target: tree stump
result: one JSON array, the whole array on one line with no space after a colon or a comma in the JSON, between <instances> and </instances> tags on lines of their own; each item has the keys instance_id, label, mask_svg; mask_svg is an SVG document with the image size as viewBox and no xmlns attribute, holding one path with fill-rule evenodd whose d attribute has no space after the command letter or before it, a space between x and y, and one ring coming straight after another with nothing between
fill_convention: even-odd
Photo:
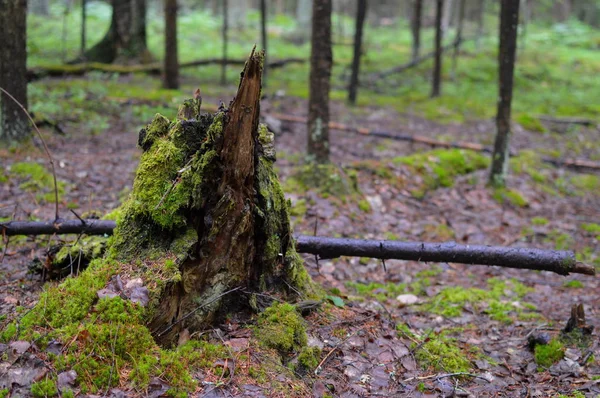
<instances>
[{"instance_id":1,"label":"tree stump","mask_svg":"<svg viewBox=\"0 0 600 398\"><path fill-rule=\"evenodd\" d=\"M243 70L238 90L228 109L223 108L215 114L200 114L201 96L183 102L175 122L157 114L151 124L140 131L138 142L143 151L130 196L118 211L117 226L104 258L92 261L89 268L79 277L73 278L43 294L38 305L22 320L22 337L27 337L27 330L64 330L74 325L98 321L90 314L99 312L98 297L120 297L128 307L140 302L144 307L141 322L135 325L147 328L158 344L168 348L177 342L181 331L192 333L210 327L224 315L257 309L258 293L267 292L289 301L311 297L315 288L295 249L289 219L289 206L273 169L275 158L273 136L259 120L263 54L253 50Z\"/></svg>"}]
</instances>

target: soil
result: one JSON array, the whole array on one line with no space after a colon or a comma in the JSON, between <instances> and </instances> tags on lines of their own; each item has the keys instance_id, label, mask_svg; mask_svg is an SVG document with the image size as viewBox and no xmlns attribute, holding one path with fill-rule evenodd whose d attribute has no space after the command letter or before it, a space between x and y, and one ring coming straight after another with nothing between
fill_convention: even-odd
<instances>
[{"instance_id":1,"label":"soil","mask_svg":"<svg viewBox=\"0 0 600 398\"><path fill-rule=\"evenodd\" d=\"M337 288L346 305L336 312L337 320L325 319L317 312L308 317L310 339L322 349L322 363L316 374L304 375L305 390L317 397L327 394L338 397L383 396L472 396L545 397L578 392L586 396L600 395L600 386L596 376L600 376L600 351L595 330L588 347L567 349L566 358L547 369L539 369L527 345L528 337L543 332L556 337L567 322L574 304L583 304L588 325L599 327L600 284L597 277L577 275L565 277L546 272L447 263L434 265L398 260L381 261L350 258L327 260L306 256L306 266L315 281L328 289ZM568 248L580 251L590 247L593 255L600 256L598 240L580 228L581 222L600 223L600 197L596 191L578 195L555 195L544 190L525 174L509 176L508 185L528 200L526 208L496 202L486 185L487 169L457 178L453 187L434 189L418 200L409 191L423 176L411 175L408 168L389 162L390 158L429 150L427 146L331 131L331 161L343 167L370 160L394 174L396 180L381 178L368 168L358 169L358 179L363 198L370 203L371 212L360 211L355 203L344 203L338 198L324 198L315 191L288 193L293 203L305 198L308 212L293 219L296 232L329 236L384 239L392 234L397 240L440 241L452 239L460 243L555 249L557 235L568 234ZM115 115L107 132L93 136L77 133L77 126L65 124L66 136L43 130L57 168L57 177L68 184L60 206L61 217L70 217L67 202L79 216L91 210L104 214L117 207L130 188L140 153L137 144L136 120ZM427 286L417 296L418 304L432 302L445 287L487 288L491 278L517 281L532 289L513 303L517 308L531 302L540 316L529 319L515 317L510 324L492 319L484 305L465 304L459 317L442 316L395 297L360 297L347 282L410 284L418 279L418 271L432 270ZM332 121L405 134L417 134L432 138L490 144L495 130L493 120L444 125L379 107L352 109L340 103L332 103ZM66 237L6 238L0 262L0 314L6 315L3 324L34 305L44 285L39 275L28 275L28 266L35 257L43 258L46 249ZM422 368L414 357L423 344L448 330L460 348L474 347L484 355L471 357L472 371L454 374L432 366ZM36 194L19 188L23 180L12 178L0 185L0 216L20 220L53 220L54 205L38 201ZM564 157L576 156L567 141L574 140L594 142L599 130L590 128L549 135L525 131L516 125L510 146L515 150L560 150ZM306 143L305 125L283 123L276 135L279 175L284 181L302 160ZM221 389L205 385L197 396L270 396L270 392L262 387L238 383L234 379ZM271 96L263 101L262 111L304 116L307 108L305 100ZM49 163L39 147L11 152L0 148L0 161L4 170L19 161ZM571 176L574 172L558 168L544 171L552 181ZM576 155L580 157L598 157L598 145ZM534 216L549 219L547 225L531 225ZM582 288L567 287L565 281L582 281ZM128 392L115 389L106 396L128 396ZM444 224L452 234L444 236L437 227ZM397 325L406 326L413 334L397 332ZM204 103L217 104L216 98L204 98Z\"/></svg>"}]
</instances>

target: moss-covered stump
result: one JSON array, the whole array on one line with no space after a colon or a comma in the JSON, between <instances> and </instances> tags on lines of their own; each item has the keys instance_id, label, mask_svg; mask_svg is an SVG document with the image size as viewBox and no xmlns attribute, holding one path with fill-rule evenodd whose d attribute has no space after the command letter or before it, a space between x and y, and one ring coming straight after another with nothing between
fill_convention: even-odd
<instances>
[{"instance_id":1,"label":"moss-covered stump","mask_svg":"<svg viewBox=\"0 0 600 398\"><path fill-rule=\"evenodd\" d=\"M266 128L258 123L261 73L263 56L253 52L244 69L237 94L228 107L212 115L200 115L200 97L183 102L175 122L159 115L139 134L139 144L143 152L129 199L120 208L115 233L108 241L105 256L92 260L84 273L42 293L38 304L18 322L7 327L0 335L2 341L19 339L33 341L43 348L51 343L60 347L59 354L51 354L53 365L57 372L76 370L79 383L89 390L100 390L129 381L144 388L153 374L183 388L189 385L189 372L183 378L181 367L187 365L173 360L174 352L163 348L178 346L191 348L186 341L197 332L211 327L225 316L256 310L266 295L276 295L280 300L292 301L313 296L315 288L295 250L289 220L289 208L273 168L274 159L273 136ZM209 360L210 355L198 354L201 360ZM212 348L194 343L202 350Z\"/></svg>"}]
</instances>

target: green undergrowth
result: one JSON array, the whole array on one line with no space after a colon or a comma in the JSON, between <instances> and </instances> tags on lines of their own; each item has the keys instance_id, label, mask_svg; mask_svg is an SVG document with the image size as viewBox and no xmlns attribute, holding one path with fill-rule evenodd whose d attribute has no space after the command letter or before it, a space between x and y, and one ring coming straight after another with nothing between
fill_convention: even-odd
<instances>
[{"instance_id":1,"label":"green undergrowth","mask_svg":"<svg viewBox=\"0 0 600 398\"><path fill-rule=\"evenodd\" d=\"M508 324L513 323L515 319L527 319L536 316L535 306L520 301L531 289L513 279L506 281L493 278L488 281L488 289L453 287L444 288L428 302L422 305L422 310L451 318L461 316L465 305L471 306L475 311L485 313L492 319Z\"/></svg>"},{"instance_id":2,"label":"green undergrowth","mask_svg":"<svg viewBox=\"0 0 600 398\"><path fill-rule=\"evenodd\" d=\"M340 201L345 204L349 199L358 201L361 194L358 184L356 171L352 170L347 171L333 164L316 164L311 163L298 167L287 179L283 185L283 191L290 193L303 193L311 189L315 190L324 198L334 198Z\"/></svg>"},{"instance_id":3,"label":"green undergrowth","mask_svg":"<svg viewBox=\"0 0 600 398\"><path fill-rule=\"evenodd\" d=\"M490 162L489 157L473 151L462 150L458 149L439 149L407 156L394 158L394 164L402 164L408 166L414 174L418 175L422 180L420 187L412 190L412 195L418 198L422 198L428 191L436 189L439 187L452 187L457 176L468 174L474 171L487 168Z\"/></svg>"},{"instance_id":4,"label":"green undergrowth","mask_svg":"<svg viewBox=\"0 0 600 398\"><path fill-rule=\"evenodd\" d=\"M54 182L52 173L43 166L37 163L27 162L19 162L11 165L7 178L14 177L24 181L19 186L23 191L34 193L38 201L51 202L55 202ZM58 200L60 201L65 192L66 186L65 182L57 179L58 195Z\"/></svg>"},{"instance_id":5,"label":"green undergrowth","mask_svg":"<svg viewBox=\"0 0 600 398\"><path fill-rule=\"evenodd\" d=\"M535 346L534 351L534 357L535 361L538 365L538 370L541 371L551 366L559 361L564 357L565 347L563 343L558 339L553 339L547 344L539 344Z\"/></svg>"},{"instance_id":6,"label":"green undergrowth","mask_svg":"<svg viewBox=\"0 0 600 398\"><path fill-rule=\"evenodd\" d=\"M521 193L514 189L500 188L496 188L493 193L492 196L498 203L503 204L509 204L516 207L524 208L529 206L529 202Z\"/></svg>"},{"instance_id":7,"label":"green undergrowth","mask_svg":"<svg viewBox=\"0 0 600 398\"><path fill-rule=\"evenodd\" d=\"M404 72L377 79L368 78L371 74L395 67L410 60L412 38L409 25L404 18L396 18L391 26L365 25L365 47L361 60L361 87L358 97L358 105L393 107L401 112L414 114L442 122L456 122L493 117L496 111L497 83L497 18L488 13L488 35L479 38L477 48L473 40L466 40L461 47L455 78L451 79L449 62L443 66L442 96L430 99L432 59ZM574 19L554 25L528 24L526 49L519 48L515 74L513 109L518 121L531 130L540 129L536 118L540 115L588 117L598 119L600 115L595 77L600 73L600 61L597 53L598 31ZM57 4L51 8L51 17L28 14L28 63L30 67L51 63L58 63L78 57L80 49L80 11L76 5L67 13ZM199 58L197 54L220 54L222 15L211 13L208 8L191 9L178 22L183 34L179 43L182 63ZM310 52L309 37L292 15L277 13L269 18L269 52L278 58L301 57L308 60ZM334 31L332 86L332 100L345 100L349 66L352 61L352 34L354 27L351 17L333 13ZM308 98L309 63L293 64L270 71L268 90L283 90L289 95ZM244 20L236 23L236 39L229 42L227 55L231 58L243 58L259 33L259 11L250 8ZM110 25L111 9L108 4L99 2L88 5L88 43L98 43ZM164 56L164 23L159 10L151 6L148 11L148 49L158 61ZM220 65L182 69L183 74L193 74L205 93L210 93L219 79ZM422 28L423 55L432 50L434 29ZM237 68L229 67L227 77L231 87L236 80ZM62 30L62 23L70 27L66 36L52 34ZM454 39L453 27L444 38L444 45Z\"/></svg>"}]
</instances>

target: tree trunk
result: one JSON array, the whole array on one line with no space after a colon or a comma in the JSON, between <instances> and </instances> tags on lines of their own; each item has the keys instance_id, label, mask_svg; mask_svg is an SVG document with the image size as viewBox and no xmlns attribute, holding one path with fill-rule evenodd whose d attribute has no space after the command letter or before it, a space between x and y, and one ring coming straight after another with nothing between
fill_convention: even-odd
<instances>
[{"instance_id":1,"label":"tree trunk","mask_svg":"<svg viewBox=\"0 0 600 398\"><path fill-rule=\"evenodd\" d=\"M510 124L514 69L517 41L517 31L519 15L519 0L502 0L501 4L500 19L500 37L498 61L499 61L499 94L496 119L497 133L495 141L490 177L490 183L494 186L500 187L504 186L508 167L509 151Z\"/></svg>"},{"instance_id":2,"label":"tree trunk","mask_svg":"<svg viewBox=\"0 0 600 398\"><path fill-rule=\"evenodd\" d=\"M224 61L221 67L221 79L220 81L221 85L226 85L226 76L227 58L228 36L228 0L222 0L222 16L223 20L222 31L222 57Z\"/></svg>"},{"instance_id":3,"label":"tree trunk","mask_svg":"<svg viewBox=\"0 0 600 398\"><path fill-rule=\"evenodd\" d=\"M102 40L87 51L84 57L86 61L94 62L109 63L115 62L120 63L147 63L151 61L151 56L147 48L146 33L146 0L112 0L113 10L111 24L108 31Z\"/></svg>"},{"instance_id":4,"label":"tree trunk","mask_svg":"<svg viewBox=\"0 0 600 398\"><path fill-rule=\"evenodd\" d=\"M164 0L165 14L165 48L164 71L164 79L163 84L165 88L174 89L179 89L179 74L178 51L177 26L177 0Z\"/></svg>"},{"instance_id":5,"label":"tree trunk","mask_svg":"<svg viewBox=\"0 0 600 398\"><path fill-rule=\"evenodd\" d=\"M329 99L331 68L333 60L331 42L331 22L332 0L314 0L313 5L310 82L309 107L307 128L308 134L308 156L310 160L319 163L329 163Z\"/></svg>"},{"instance_id":6,"label":"tree trunk","mask_svg":"<svg viewBox=\"0 0 600 398\"><path fill-rule=\"evenodd\" d=\"M479 51L481 43L481 39L483 38L484 32L484 27L485 5L485 0L479 0L479 5L477 19L477 31L475 45L477 51Z\"/></svg>"},{"instance_id":7,"label":"tree trunk","mask_svg":"<svg viewBox=\"0 0 600 398\"><path fill-rule=\"evenodd\" d=\"M434 98L440 96L441 92L441 82L442 60L442 26L443 0L436 0L436 14L435 25L436 29L435 38L435 57L433 74L432 85L432 90L431 97Z\"/></svg>"},{"instance_id":8,"label":"tree trunk","mask_svg":"<svg viewBox=\"0 0 600 398\"><path fill-rule=\"evenodd\" d=\"M263 87L266 87L268 69L267 65L268 65L267 59L268 55L267 39L268 41L267 34L267 19L268 17L266 5L266 0L260 0L261 27L261 37L262 47L265 54L264 58L265 57L263 65L263 70L262 81Z\"/></svg>"},{"instance_id":9,"label":"tree trunk","mask_svg":"<svg viewBox=\"0 0 600 398\"><path fill-rule=\"evenodd\" d=\"M367 0L358 0L357 5L356 22L356 26L354 40L354 50L351 75L348 98L349 102L354 105L356 102L360 64L360 60L362 51L362 45L363 29L367 8Z\"/></svg>"},{"instance_id":10,"label":"tree trunk","mask_svg":"<svg viewBox=\"0 0 600 398\"><path fill-rule=\"evenodd\" d=\"M32 13L38 15L44 16L48 16L50 15L49 8L49 0L35 0L30 2L30 6L29 8Z\"/></svg>"},{"instance_id":11,"label":"tree trunk","mask_svg":"<svg viewBox=\"0 0 600 398\"><path fill-rule=\"evenodd\" d=\"M27 92L26 63L27 59L26 44L26 23L27 5L26 0L0 0L0 42L2 46L0 53L0 87L9 93L27 109ZM19 106L4 93L0 93L0 141L5 143L24 140L30 136L31 130L27 116Z\"/></svg>"},{"instance_id":12,"label":"tree trunk","mask_svg":"<svg viewBox=\"0 0 600 398\"><path fill-rule=\"evenodd\" d=\"M308 33L310 29L311 25L312 6L313 0L298 0L296 9L297 33L297 37L304 43L308 38Z\"/></svg>"},{"instance_id":13,"label":"tree trunk","mask_svg":"<svg viewBox=\"0 0 600 398\"><path fill-rule=\"evenodd\" d=\"M81 47L80 54L82 58L85 56L87 26L86 28L87 16L86 14L87 10L87 1L85 0L81 0Z\"/></svg>"},{"instance_id":14,"label":"tree trunk","mask_svg":"<svg viewBox=\"0 0 600 398\"><path fill-rule=\"evenodd\" d=\"M459 51L460 53L460 47L462 43L463 38L462 34L465 15L465 10L466 0L459 0L459 9L457 25L456 35L454 43L454 50L452 60L452 70L451 74L453 81L456 77L457 62Z\"/></svg>"},{"instance_id":15,"label":"tree trunk","mask_svg":"<svg viewBox=\"0 0 600 398\"><path fill-rule=\"evenodd\" d=\"M414 0L414 4L413 11L411 29L413 37L412 48L412 61L416 61L419 56L420 48L420 34L421 28L422 12L423 0Z\"/></svg>"},{"instance_id":16,"label":"tree trunk","mask_svg":"<svg viewBox=\"0 0 600 398\"><path fill-rule=\"evenodd\" d=\"M452 16L453 4L453 0L445 0L443 5L442 18L442 24L441 22L442 30L442 36L445 36L447 34L451 24Z\"/></svg>"}]
</instances>

